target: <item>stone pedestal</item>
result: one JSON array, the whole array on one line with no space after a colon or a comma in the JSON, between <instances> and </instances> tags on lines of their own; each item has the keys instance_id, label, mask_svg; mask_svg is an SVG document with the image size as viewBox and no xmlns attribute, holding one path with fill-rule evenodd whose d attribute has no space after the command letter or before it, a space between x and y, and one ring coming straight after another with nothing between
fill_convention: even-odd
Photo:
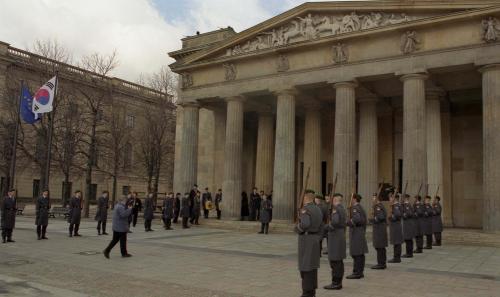
<instances>
[{"instance_id":1,"label":"stone pedestal","mask_svg":"<svg viewBox=\"0 0 500 297\"><path fill-rule=\"evenodd\" d=\"M345 82L333 84L336 91L335 112L335 133L333 171L333 176L337 176L337 181L336 192L342 193L347 200L355 189L355 164L356 158L355 154L356 150L356 143L355 138L356 134L355 127L356 114L355 95L355 89L357 84L353 82Z\"/></svg>"},{"instance_id":2,"label":"stone pedestal","mask_svg":"<svg viewBox=\"0 0 500 297\"><path fill-rule=\"evenodd\" d=\"M410 74L402 77L401 79L404 85L403 104L403 188L407 182L409 184L405 192L410 195L416 195L422 184L421 196L425 191L425 187L427 182L427 157L426 132L425 81L428 75L422 74Z\"/></svg>"},{"instance_id":3,"label":"stone pedestal","mask_svg":"<svg viewBox=\"0 0 500 297\"><path fill-rule=\"evenodd\" d=\"M268 195L273 188L273 177L274 155L274 117L272 113L268 112L259 112L258 124L257 147L255 185L259 190L263 190Z\"/></svg>"},{"instance_id":4,"label":"stone pedestal","mask_svg":"<svg viewBox=\"0 0 500 297\"><path fill-rule=\"evenodd\" d=\"M321 111L320 113L321 104L314 102L308 102L306 105L304 143L304 174L307 174L308 168L310 172L307 186L306 183L306 176L304 176L303 182L303 186L313 190L317 193L321 193L321 151L322 147L321 136Z\"/></svg>"},{"instance_id":5,"label":"stone pedestal","mask_svg":"<svg viewBox=\"0 0 500 297\"><path fill-rule=\"evenodd\" d=\"M426 128L427 150L427 182L429 191L428 194L433 197L438 189L437 195L443 198L442 194L444 189L443 184L443 157L442 138L441 115L441 107L440 109L441 100L445 94L442 90L434 88L426 91Z\"/></svg>"},{"instance_id":6,"label":"stone pedestal","mask_svg":"<svg viewBox=\"0 0 500 297\"><path fill-rule=\"evenodd\" d=\"M360 116L359 121L359 139L358 158L359 162L358 179L358 193L365 199L362 199L362 204L365 209L370 209L371 202L370 201L372 194L378 191L378 184L381 180L379 182L378 171L378 131L377 108L377 98L373 96L371 97L364 97L359 100L359 112Z\"/></svg>"},{"instance_id":7,"label":"stone pedestal","mask_svg":"<svg viewBox=\"0 0 500 297\"><path fill-rule=\"evenodd\" d=\"M199 107L196 103L183 103L182 106L183 109L182 114L182 135L180 148L181 152L179 170L180 168L180 184L181 188L176 191L181 191L181 193L188 192L197 181L197 163L198 141Z\"/></svg>"},{"instance_id":8,"label":"stone pedestal","mask_svg":"<svg viewBox=\"0 0 500 297\"><path fill-rule=\"evenodd\" d=\"M483 113L483 195L484 199L483 204L483 229L487 231L500 231L500 158L498 154L500 151L500 139L499 135L500 127L500 64L485 66L481 69L482 75Z\"/></svg>"},{"instance_id":9,"label":"stone pedestal","mask_svg":"<svg viewBox=\"0 0 500 297\"><path fill-rule=\"evenodd\" d=\"M297 199L295 193L295 100L296 90L284 90L276 92L277 98L276 130L274 167L273 178L273 202L274 206L273 213L273 218L280 220L292 220L294 217L295 200Z\"/></svg>"},{"instance_id":10,"label":"stone pedestal","mask_svg":"<svg viewBox=\"0 0 500 297\"><path fill-rule=\"evenodd\" d=\"M229 218L239 218L241 209L242 177L242 160L243 138L244 97L232 97L227 99L226 133L225 140L225 151L224 170L223 191L224 207L223 216Z\"/></svg>"}]
</instances>

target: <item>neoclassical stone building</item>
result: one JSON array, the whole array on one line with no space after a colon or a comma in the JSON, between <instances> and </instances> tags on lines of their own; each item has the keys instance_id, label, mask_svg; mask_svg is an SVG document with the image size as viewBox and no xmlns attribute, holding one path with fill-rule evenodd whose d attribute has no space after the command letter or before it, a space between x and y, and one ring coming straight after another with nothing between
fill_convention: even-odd
<instances>
[{"instance_id":1,"label":"neoclassical stone building","mask_svg":"<svg viewBox=\"0 0 500 297\"><path fill-rule=\"evenodd\" d=\"M184 38L182 49L169 54L176 60L171 69L182 75L181 110L177 119L176 152L174 187L175 191L186 191L196 182L202 187L223 188L227 217L239 216L241 191L250 191L254 185L266 191L273 190L274 218L284 220L294 219L297 193L310 169L309 187L326 194L337 175L337 191L349 196L354 189L368 199L382 181L400 187L408 184L406 192L414 196L422 186L420 194L441 195L446 225L500 230L500 3L495 1L387 1L306 3L239 33L228 28Z\"/></svg>"}]
</instances>

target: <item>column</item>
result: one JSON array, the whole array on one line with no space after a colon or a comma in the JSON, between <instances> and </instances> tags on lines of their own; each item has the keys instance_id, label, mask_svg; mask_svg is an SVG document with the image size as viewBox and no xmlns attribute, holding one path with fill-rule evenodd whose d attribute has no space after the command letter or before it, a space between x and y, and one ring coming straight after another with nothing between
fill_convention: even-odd
<instances>
[{"instance_id":1,"label":"column","mask_svg":"<svg viewBox=\"0 0 500 297\"><path fill-rule=\"evenodd\" d=\"M378 191L379 183L380 181L378 175L378 131L377 106L377 99L374 95L369 97L361 98L359 101L359 111L360 115L359 122L359 139L358 158L359 162L358 179L358 192L363 197L362 204L365 209L370 209L371 202L370 201L372 194Z\"/></svg>"},{"instance_id":2,"label":"column","mask_svg":"<svg viewBox=\"0 0 500 297\"><path fill-rule=\"evenodd\" d=\"M244 98L240 96L237 96L226 99L227 103L226 129L225 148L224 173L223 190L225 211L223 213L225 217L236 218L240 217L242 182L242 160L243 136Z\"/></svg>"},{"instance_id":3,"label":"column","mask_svg":"<svg viewBox=\"0 0 500 297\"><path fill-rule=\"evenodd\" d=\"M295 99L296 91L291 89L276 92L277 98L277 105L275 150L273 180L273 205L274 203L273 218L280 220L291 220L294 218L295 202L296 198L295 191L295 122Z\"/></svg>"},{"instance_id":4,"label":"column","mask_svg":"<svg viewBox=\"0 0 500 297\"><path fill-rule=\"evenodd\" d=\"M406 194L416 195L421 186L420 196L424 193L427 180L426 128L425 105L425 81L428 75L422 74L411 74L401 77L404 91L403 98L403 188L407 182Z\"/></svg>"},{"instance_id":5,"label":"column","mask_svg":"<svg viewBox=\"0 0 500 297\"><path fill-rule=\"evenodd\" d=\"M226 110L223 108L215 108L214 111L214 175L214 184L212 189L212 193L216 191L220 188L222 189L223 180L224 174L225 146L226 124Z\"/></svg>"},{"instance_id":6,"label":"column","mask_svg":"<svg viewBox=\"0 0 500 297\"><path fill-rule=\"evenodd\" d=\"M335 191L342 194L348 198L355 189L355 163L356 159L355 127L356 114L355 103L355 89L358 85L353 82L341 82L333 85L336 91L335 112L335 132L333 173L334 179L337 175L337 183Z\"/></svg>"},{"instance_id":7,"label":"column","mask_svg":"<svg viewBox=\"0 0 500 297\"><path fill-rule=\"evenodd\" d=\"M260 112L258 116L258 125L257 146L255 186L260 190L262 190L266 193L270 193L273 188L273 176L274 154L274 118L272 113L268 112Z\"/></svg>"},{"instance_id":8,"label":"column","mask_svg":"<svg viewBox=\"0 0 500 297\"><path fill-rule=\"evenodd\" d=\"M429 188L428 195L432 196L437 195L441 197L443 202L443 197L442 195L444 187L443 182L443 157L442 138L441 115L441 111L440 104L445 92L440 89L436 88L426 90L426 128L427 150L427 183Z\"/></svg>"},{"instance_id":9,"label":"column","mask_svg":"<svg viewBox=\"0 0 500 297\"><path fill-rule=\"evenodd\" d=\"M310 173L306 186L306 176L304 175L304 187L314 190L316 193L320 193L322 189L321 186L321 151L322 147L321 142L321 104L318 102L312 102L310 97L305 106L306 111L305 118L304 154L304 173L305 175L309 169Z\"/></svg>"},{"instance_id":10,"label":"column","mask_svg":"<svg viewBox=\"0 0 500 297\"><path fill-rule=\"evenodd\" d=\"M198 140L199 107L199 105L195 103L183 103L182 120L181 154L180 155L180 170L181 174L180 183L182 192L188 192L197 181L197 162Z\"/></svg>"},{"instance_id":11,"label":"column","mask_svg":"<svg viewBox=\"0 0 500 297\"><path fill-rule=\"evenodd\" d=\"M483 211L483 229L487 231L500 231L500 163L500 137L497 135L500 130L500 64L494 64L481 68L482 76L483 116Z\"/></svg>"}]
</instances>

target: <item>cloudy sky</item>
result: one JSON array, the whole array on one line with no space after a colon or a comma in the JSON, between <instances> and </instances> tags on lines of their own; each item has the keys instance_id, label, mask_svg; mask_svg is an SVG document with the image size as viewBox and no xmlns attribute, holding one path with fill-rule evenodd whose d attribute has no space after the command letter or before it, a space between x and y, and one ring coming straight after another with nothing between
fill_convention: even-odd
<instances>
[{"instance_id":1,"label":"cloudy sky","mask_svg":"<svg viewBox=\"0 0 500 297\"><path fill-rule=\"evenodd\" d=\"M29 50L36 40L54 39L69 49L73 56L73 61L78 61L80 56L95 52L109 53L116 49L119 57L119 66L112 75L134 81L143 73L156 72L161 66L173 62L166 53L181 48L180 39L185 36L193 35L196 31L205 32L230 25L238 32L305 2L300 0L0 0L0 40L11 44L11 46Z\"/></svg>"}]
</instances>

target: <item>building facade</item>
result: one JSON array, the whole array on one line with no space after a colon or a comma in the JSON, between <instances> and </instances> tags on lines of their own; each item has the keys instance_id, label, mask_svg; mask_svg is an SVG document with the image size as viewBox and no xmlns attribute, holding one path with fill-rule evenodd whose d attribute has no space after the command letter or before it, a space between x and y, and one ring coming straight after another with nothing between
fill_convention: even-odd
<instances>
[{"instance_id":1,"label":"building facade","mask_svg":"<svg viewBox=\"0 0 500 297\"><path fill-rule=\"evenodd\" d=\"M273 190L274 218L291 221L295 215L298 190L305 184L308 171L307 187L327 194L336 178L336 190L348 198L354 190L364 197L364 207L370 207L369 199L382 181L405 190L410 195L438 195L442 197L444 221L449 226L480 228L491 231L500 230L500 138L497 133L500 122L500 4L496 1L394 1L334 2L306 3L239 33L229 28L184 38L182 49L169 54L177 61L170 67L182 76L181 109L177 118L174 189L185 191L195 184L223 189L227 217L239 217L241 191L250 191L254 185L268 192Z\"/></svg>"}]
</instances>

